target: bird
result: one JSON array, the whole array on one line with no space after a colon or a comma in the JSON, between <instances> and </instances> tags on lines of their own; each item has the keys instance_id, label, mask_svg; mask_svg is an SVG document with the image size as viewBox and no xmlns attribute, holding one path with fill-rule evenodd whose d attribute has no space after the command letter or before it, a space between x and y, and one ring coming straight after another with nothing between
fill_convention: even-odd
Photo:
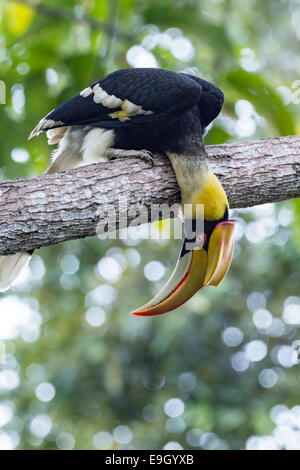
<instances>
[{"instance_id":1,"label":"bird","mask_svg":"<svg viewBox=\"0 0 300 470\"><path fill-rule=\"evenodd\" d=\"M128 156L135 156L153 164L153 153L165 154L171 162L181 193L181 216L184 228L184 235L178 260L172 275L160 292L151 301L130 313L140 316L152 316L170 312L183 304L204 286L217 286L224 278L230 266L233 254L235 221L229 218L229 203L224 189L218 178L211 170L203 139L208 127L221 111L225 95L217 86L197 76L186 73L156 68L129 68L116 70L85 88L79 93L47 114L32 131L29 139L46 131L49 145L58 144L52 155L52 161L46 173L53 173L85 165ZM32 252L0 257L0 291L6 291L32 256Z\"/></svg>"}]
</instances>

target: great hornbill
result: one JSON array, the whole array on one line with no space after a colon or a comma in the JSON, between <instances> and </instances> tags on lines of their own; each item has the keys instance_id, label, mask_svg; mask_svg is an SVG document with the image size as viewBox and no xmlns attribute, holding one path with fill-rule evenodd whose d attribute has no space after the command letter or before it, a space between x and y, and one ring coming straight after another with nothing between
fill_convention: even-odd
<instances>
[{"instance_id":1,"label":"great hornbill","mask_svg":"<svg viewBox=\"0 0 300 470\"><path fill-rule=\"evenodd\" d=\"M179 258L172 276L156 297L133 313L137 315L154 315L171 311L184 303L203 286L217 285L221 282L230 266L233 250L233 235L234 221L229 220L229 207L225 192L220 182L210 169L202 138L207 127L221 111L224 99L222 91L214 85L196 76L161 69L145 68L117 70L89 86L45 116L31 133L30 138L46 130L49 144L59 144L47 172L52 173L125 155L135 155L152 162L151 152L164 153L170 158L181 192L181 202L185 225L185 236ZM22 253L10 256L0 257L0 291L7 290L22 268L29 260L33 253Z\"/></svg>"}]
</instances>

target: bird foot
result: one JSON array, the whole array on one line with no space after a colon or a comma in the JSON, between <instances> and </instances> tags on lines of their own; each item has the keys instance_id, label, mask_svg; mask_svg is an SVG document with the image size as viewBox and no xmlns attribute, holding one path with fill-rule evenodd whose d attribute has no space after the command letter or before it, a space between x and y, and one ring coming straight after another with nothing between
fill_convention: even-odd
<instances>
[{"instance_id":1,"label":"bird foot","mask_svg":"<svg viewBox=\"0 0 300 470\"><path fill-rule=\"evenodd\" d=\"M154 161L153 156L151 152L147 150L126 150L122 149L108 148L105 154L108 160L111 160L122 157L134 157L139 158L146 162L146 163L150 163L153 168L154 164Z\"/></svg>"}]
</instances>

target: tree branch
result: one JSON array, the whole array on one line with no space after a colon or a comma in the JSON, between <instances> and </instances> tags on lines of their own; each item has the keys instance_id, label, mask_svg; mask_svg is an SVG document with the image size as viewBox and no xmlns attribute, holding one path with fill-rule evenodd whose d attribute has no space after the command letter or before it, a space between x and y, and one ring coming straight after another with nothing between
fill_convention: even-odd
<instances>
[{"instance_id":1,"label":"tree branch","mask_svg":"<svg viewBox=\"0 0 300 470\"><path fill-rule=\"evenodd\" d=\"M106 222L112 225L115 219L124 226L135 219L142 206L147 210L146 221L150 219L150 209L159 204L172 204L179 202L180 196L174 173L167 158L162 156L156 156L154 168L135 158L122 158L114 161L86 166L65 172L42 176L9 180L0 183L0 254L12 254L19 251L26 251L68 240L95 235L97 223L103 228ZM291 137L273 138L207 147L212 168L223 184L228 196L231 207L246 207L269 202L276 202L300 196L300 135ZM128 220L122 220L129 213ZM154 218L159 219L157 213ZM127 197L127 208L125 201Z\"/></svg>"},{"instance_id":2,"label":"tree branch","mask_svg":"<svg viewBox=\"0 0 300 470\"><path fill-rule=\"evenodd\" d=\"M39 1L33 0L18 0L18 2L29 6L37 11L42 14L51 18L57 18L69 21L88 24L91 29L99 31L104 30L109 36L116 37L122 41L129 42L134 42L134 35L125 32L119 31L114 23L109 23L101 21L90 15L84 14L78 14L73 10L66 8L59 7L59 8L44 4Z\"/></svg>"}]
</instances>

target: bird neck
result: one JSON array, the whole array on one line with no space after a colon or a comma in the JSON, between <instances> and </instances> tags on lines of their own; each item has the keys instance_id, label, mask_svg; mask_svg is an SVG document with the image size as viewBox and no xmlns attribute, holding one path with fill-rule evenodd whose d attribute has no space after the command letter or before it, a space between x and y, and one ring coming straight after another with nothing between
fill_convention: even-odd
<instances>
[{"instance_id":1,"label":"bird neck","mask_svg":"<svg viewBox=\"0 0 300 470\"><path fill-rule=\"evenodd\" d=\"M184 218L202 218L208 221L214 221L222 218L228 206L228 202L226 194L220 182L217 177L211 170L207 159L207 155L203 146L200 155L181 155L167 152L167 155L170 160L176 175L176 178L181 191L181 208Z\"/></svg>"}]
</instances>

